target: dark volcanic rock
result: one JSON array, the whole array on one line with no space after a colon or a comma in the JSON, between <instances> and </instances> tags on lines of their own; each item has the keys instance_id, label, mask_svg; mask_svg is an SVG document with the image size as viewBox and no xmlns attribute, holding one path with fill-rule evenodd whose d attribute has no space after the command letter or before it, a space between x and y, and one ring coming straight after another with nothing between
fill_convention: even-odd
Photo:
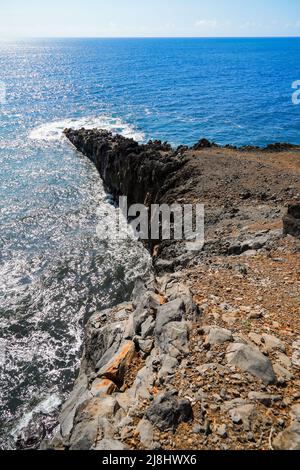
<instances>
[{"instance_id":1,"label":"dark volcanic rock","mask_svg":"<svg viewBox=\"0 0 300 470\"><path fill-rule=\"evenodd\" d=\"M203 137L198 143L194 145L193 149L196 150L198 150L208 148L217 147L217 145L204 138Z\"/></svg>"},{"instance_id":2,"label":"dark volcanic rock","mask_svg":"<svg viewBox=\"0 0 300 470\"><path fill-rule=\"evenodd\" d=\"M291 235L295 237L300 238L300 202L296 203L294 203L289 205L287 214L283 219L283 230L285 235Z\"/></svg>"},{"instance_id":3,"label":"dark volcanic rock","mask_svg":"<svg viewBox=\"0 0 300 470\"><path fill-rule=\"evenodd\" d=\"M170 430L176 430L176 429L180 423L190 421L193 417L193 413L191 404L189 400L185 399L179 400L173 392L167 392L167 393L158 397L148 409L147 413L147 417L151 423L163 431Z\"/></svg>"},{"instance_id":4,"label":"dark volcanic rock","mask_svg":"<svg viewBox=\"0 0 300 470\"><path fill-rule=\"evenodd\" d=\"M283 142L278 142L276 143L275 143L267 145L263 150L268 151L275 152L279 152L292 150L299 149L299 146Z\"/></svg>"},{"instance_id":5,"label":"dark volcanic rock","mask_svg":"<svg viewBox=\"0 0 300 470\"><path fill-rule=\"evenodd\" d=\"M109 132L101 130L78 130L66 129L64 133L71 143L94 162L100 174L107 189L116 199L120 196L128 196L128 205L141 203L147 206L156 203L161 203L170 188L174 186L178 169L183 166L184 160L175 153L168 144L155 141L144 145L140 145L132 139L128 139L118 135L114 136Z\"/></svg>"}]
</instances>

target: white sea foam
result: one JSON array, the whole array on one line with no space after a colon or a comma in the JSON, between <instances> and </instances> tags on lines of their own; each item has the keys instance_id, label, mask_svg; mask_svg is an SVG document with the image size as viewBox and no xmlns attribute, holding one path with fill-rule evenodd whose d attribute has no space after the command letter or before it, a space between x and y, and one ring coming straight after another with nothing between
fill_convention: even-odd
<instances>
[{"instance_id":1,"label":"white sea foam","mask_svg":"<svg viewBox=\"0 0 300 470\"><path fill-rule=\"evenodd\" d=\"M35 128L29 133L29 139L37 141L56 141L64 139L63 132L65 128L71 128L78 129L83 128L90 129L97 128L110 131L115 134L120 134L128 138L132 138L140 143L145 139L145 135L141 132L137 130L134 126L123 121L119 118L115 118L107 115L102 115L98 117L86 117L78 119L68 119L46 123Z\"/></svg>"},{"instance_id":2,"label":"white sea foam","mask_svg":"<svg viewBox=\"0 0 300 470\"><path fill-rule=\"evenodd\" d=\"M59 397L55 394L49 396L38 404L32 411L25 414L18 423L15 427L11 433L12 436L18 436L21 431L29 425L35 413L41 413L45 415L48 415L54 412L61 405L61 401Z\"/></svg>"}]
</instances>

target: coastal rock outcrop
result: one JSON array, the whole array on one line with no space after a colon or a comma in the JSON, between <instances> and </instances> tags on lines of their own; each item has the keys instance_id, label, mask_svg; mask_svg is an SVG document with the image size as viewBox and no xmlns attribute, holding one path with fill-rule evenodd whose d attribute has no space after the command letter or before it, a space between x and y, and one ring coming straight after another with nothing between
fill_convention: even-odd
<instances>
[{"instance_id":1,"label":"coastal rock outcrop","mask_svg":"<svg viewBox=\"0 0 300 470\"><path fill-rule=\"evenodd\" d=\"M262 150L252 147L235 150L231 147L223 148L202 139L195 147L172 148L167 144L156 141L143 145L105 131L80 129L64 131L69 140L95 163L107 189L115 197L127 195L129 203L158 204L175 202L186 203L204 202L206 206L206 242L204 248L194 253L185 252L180 242L157 240L148 245L154 261L152 275L136 282L131 301L94 314L86 324L83 356L79 375L73 390L61 411L57 433L50 441L44 441L42 448L59 449L123 450L128 449L299 449L299 334L298 330L299 294L297 287L297 271L299 264L299 239L282 236L282 219L287 200L295 199L300 190L299 175L294 170L286 174L286 159L295 162L290 153L293 148L282 144ZM287 227L296 227L298 218L298 204L289 208Z\"/></svg>"},{"instance_id":2,"label":"coastal rock outcrop","mask_svg":"<svg viewBox=\"0 0 300 470\"><path fill-rule=\"evenodd\" d=\"M65 129L65 135L75 147L93 161L97 168L106 188L116 198L127 195L129 205L140 203L147 205L164 202L168 194L175 185L177 173L184 163L184 158L174 152L168 144L157 141L142 145L131 139L125 138L119 135L113 136L110 132L101 130L89 130L83 129L79 130Z\"/></svg>"},{"instance_id":3,"label":"coastal rock outcrop","mask_svg":"<svg viewBox=\"0 0 300 470\"><path fill-rule=\"evenodd\" d=\"M180 298L170 301L161 298L156 294L157 288L154 281L148 285L143 287L142 292L137 289L131 304L123 304L112 309L97 313L91 317L86 327L85 338L85 347L79 376L71 396L62 409L60 417L60 429L51 442L47 444L48 448L77 450L106 448L109 442L114 442L112 449L126 448L126 436L130 435L131 423L136 416L148 420L147 433L140 431L143 441L147 443L150 438L150 423L159 429L176 429L182 422L191 420L193 415L190 400L176 397L177 391L156 398L156 383L161 383L167 380L167 376L174 374L174 368L178 363L176 358L183 357L188 353L188 332L189 310L194 302L192 298ZM136 376L132 376L132 368L138 367L139 361L134 358L140 349L144 355L144 367L137 368ZM136 333L141 334L145 341L149 341L148 351L141 349L140 341L136 341ZM154 400L151 406L141 414L144 400ZM133 341L127 338L133 335ZM132 334L128 334L132 327Z\"/></svg>"}]
</instances>

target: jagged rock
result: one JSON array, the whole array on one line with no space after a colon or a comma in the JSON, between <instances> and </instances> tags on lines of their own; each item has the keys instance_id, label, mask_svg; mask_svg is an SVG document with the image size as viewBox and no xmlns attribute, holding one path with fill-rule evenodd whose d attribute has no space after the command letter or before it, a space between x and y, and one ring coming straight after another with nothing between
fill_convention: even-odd
<instances>
[{"instance_id":1,"label":"jagged rock","mask_svg":"<svg viewBox=\"0 0 300 470\"><path fill-rule=\"evenodd\" d=\"M274 439L273 444L273 448L276 450L300 450L300 405L298 404L293 406L290 413L291 421L291 425L287 429L282 432Z\"/></svg>"},{"instance_id":2,"label":"jagged rock","mask_svg":"<svg viewBox=\"0 0 300 470\"><path fill-rule=\"evenodd\" d=\"M193 149L195 150L199 150L207 148L217 147L217 144L213 143L208 140L204 138L202 138L198 143L194 145Z\"/></svg>"},{"instance_id":3,"label":"jagged rock","mask_svg":"<svg viewBox=\"0 0 300 470\"><path fill-rule=\"evenodd\" d=\"M293 366L298 367L300 367L300 340L298 340L294 342L292 346L293 348L292 362Z\"/></svg>"},{"instance_id":4,"label":"jagged rock","mask_svg":"<svg viewBox=\"0 0 300 470\"><path fill-rule=\"evenodd\" d=\"M275 363L273 367L275 373L279 381L283 382L291 380L293 378L293 374L288 370L279 364L277 363Z\"/></svg>"},{"instance_id":5,"label":"jagged rock","mask_svg":"<svg viewBox=\"0 0 300 470\"><path fill-rule=\"evenodd\" d=\"M270 236L268 235L262 235L264 236L260 236L249 239L241 243L241 253L251 250L257 251L264 247L268 242L270 240Z\"/></svg>"},{"instance_id":6,"label":"jagged rock","mask_svg":"<svg viewBox=\"0 0 300 470\"><path fill-rule=\"evenodd\" d=\"M209 333L206 338L206 344L208 344L212 346L222 344L226 342L230 342L233 340L233 336L231 331L223 328L213 327L209 328Z\"/></svg>"},{"instance_id":7,"label":"jagged rock","mask_svg":"<svg viewBox=\"0 0 300 470\"><path fill-rule=\"evenodd\" d=\"M140 441L143 446L144 446L146 450L151 450L155 447L154 442L154 429L152 425L148 420L144 419L142 419L139 423L136 429L136 430L139 435Z\"/></svg>"},{"instance_id":8,"label":"jagged rock","mask_svg":"<svg viewBox=\"0 0 300 470\"><path fill-rule=\"evenodd\" d=\"M108 438L110 439L114 438L115 432L115 426L112 424L113 420L110 420L106 417L102 417L104 418L99 418L98 423L98 433L97 440ZM117 410L117 411L114 416L115 416L115 420L117 420L117 413L122 410Z\"/></svg>"},{"instance_id":9,"label":"jagged rock","mask_svg":"<svg viewBox=\"0 0 300 470\"><path fill-rule=\"evenodd\" d=\"M39 449L39 450L43 450L50 451L48 450L59 451L63 451L67 448L68 444L68 440L64 439L61 435L60 432L57 432L54 437L50 440L47 439L43 440Z\"/></svg>"},{"instance_id":10,"label":"jagged rock","mask_svg":"<svg viewBox=\"0 0 300 470\"><path fill-rule=\"evenodd\" d=\"M84 402L92 397L91 391L88 391L88 382L87 378L85 374L81 373L75 383L75 385L68 399L63 406L59 418L60 426L60 430L62 437L67 439L70 435L74 424L74 420L77 408Z\"/></svg>"},{"instance_id":11,"label":"jagged rock","mask_svg":"<svg viewBox=\"0 0 300 470\"><path fill-rule=\"evenodd\" d=\"M292 362L290 358L287 355L280 352L277 352L276 356L278 360L278 361L281 365L287 369L291 368L292 366Z\"/></svg>"},{"instance_id":12,"label":"jagged rock","mask_svg":"<svg viewBox=\"0 0 300 470\"><path fill-rule=\"evenodd\" d=\"M175 278L175 275L171 276L166 277L167 280L164 286L164 288L168 301L172 301L177 299L180 298L188 298L192 296L191 291L187 285L177 281L179 280Z\"/></svg>"},{"instance_id":13,"label":"jagged rock","mask_svg":"<svg viewBox=\"0 0 300 470\"><path fill-rule=\"evenodd\" d=\"M130 391L131 400L136 400L139 398L145 399L149 399L151 395L154 382L154 377L151 368L147 366L145 366L138 372L136 378L132 387Z\"/></svg>"},{"instance_id":14,"label":"jagged rock","mask_svg":"<svg viewBox=\"0 0 300 470\"><path fill-rule=\"evenodd\" d=\"M101 398L93 398L82 403L77 409L72 433L70 439L70 450L88 450L93 447L97 439L99 423L99 419L108 416L113 417L118 408L118 405L115 399L111 397Z\"/></svg>"},{"instance_id":15,"label":"jagged rock","mask_svg":"<svg viewBox=\"0 0 300 470\"><path fill-rule=\"evenodd\" d=\"M262 344L262 335L260 335L256 333L250 332L252 333L248 333L250 334L248 335L251 341L258 346L261 346Z\"/></svg>"},{"instance_id":16,"label":"jagged rock","mask_svg":"<svg viewBox=\"0 0 300 470\"><path fill-rule=\"evenodd\" d=\"M150 336L151 338L154 334L155 326L155 319L154 321L153 317L149 316L141 326L141 338L144 339L148 338Z\"/></svg>"},{"instance_id":17,"label":"jagged rock","mask_svg":"<svg viewBox=\"0 0 300 470\"><path fill-rule=\"evenodd\" d=\"M197 322L202 318L203 312L201 308L195 303L193 299L193 295L189 287L182 283L172 282L165 287L167 297L170 302L179 298L184 302L185 308L185 318L192 321Z\"/></svg>"},{"instance_id":18,"label":"jagged rock","mask_svg":"<svg viewBox=\"0 0 300 470\"><path fill-rule=\"evenodd\" d=\"M179 364L177 359L173 357L166 355L168 356L163 356L162 361L162 365L160 369L158 374L158 378L161 380L166 381L168 377L173 376Z\"/></svg>"},{"instance_id":19,"label":"jagged rock","mask_svg":"<svg viewBox=\"0 0 300 470\"><path fill-rule=\"evenodd\" d=\"M195 323L197 323L201 321L203 316L203 311L194 301L191 295L190 297L184 297L182 298L184 302L185 306L185 318Z\"/></svg>"},{"instance_id":20,"label":"jagged rock","mask_svg":"<svg viewBox=\"0 0 300 470\"><path fill-rule=\"evenodd\" d=\"M185 355L189 353L188 342L189 329L186 322L182 321L185 313L185 305L182 299L177 299L159 307L157 313L155 331L155 344L162 352L176 358L181 355Z\"/></svg>"},{"instance_id":21,"label":"jagged rock","mask_svg":"<svg viewBox=\"0 0 300 470\"><path fill-rule=\"evenodd\" d=\"M149 355L154 346L154 339L146 339L138 338L137 341L139 347L142 352Z\"/></svg>"},{"instance_id":22,"label":"jagged rock","mask_svg":"<svg viewBox=\"0 0 300 470\"><path fill-rule=\"evenodd\" d=\"M175 431L180 423L192 420L193 414L191 403L188 399L179 399L174 392L167 392L166 394L162 394L155 399L153 403L148 409L146 413L148 420L162 431L170 430Z\"/></svg>"},{"instance_id":23,"label":"jagged rock","mask_svg":"<svg viewBox=\"0 0 300 470\"><path fill-rule=\"evenodd\" d=\"M150 318L151 318L148 310L141 307L139 307L134 311L133 316L133 330L135 335L140 336L141 336L141 329L143 324Z\"/></svg>"},{"instance_id":24,"label":"jagged rock","mask_svg":"<svg viewBox=\"0 0 300 470\"><path fill-rule=\"evenodd\" d=\"M175 358L188 355L189 351L189 344L188 337L189 333L188 328L186 322L171 322L163 326L161 333L156 339L156 344L160 349L163 353Z\"/></svg>"},{"instance_id":25,"label":"jagged rock","mask_svg":"<svg viewBox=\"0 0 300 470\"><path fill-rule=\"evenodd\" d=\"M174 259L169 260L167 259L162 259L161 257L157 259L154 259L153 264L154 262L155 269L157 273L161 273L170 272L174 271Z\"/></svg>"},{"instance_id":26,"label":"jagged rock","mask_svg":"<svg viewBox=\"0 0 300 470\"><path fill-rule=\"evenodd\" d=\"M229 255L240 255L247 252L255 252L263 248L270 240L270 234L267 235L257 236L242 242L235 242L229 247L228 252Z\"/></svg>"},{"instance_id":27,"label":"jagged rock","mask_svg":"<svg viewBox=\"0 0 300 470\"><path fill-rule=\"evenodd\" d=\"M105 395L112 395L117 389L117 387L115 383L108 379L96 379L92 384L90 391L93 396L98 397Z\"/></svg>"},{"instance_id":28,"label":"jagged rock","mask_svg":"<svg viewBox=\"0 0 300 470\"><path fill-rule=\"evenodd\" d=\"M134 325L133 314L130 314L125 327L124 332L123 339L126 340L133 340L135 333Z\"/></svg>"},{"instance_id":29,"label":"jagged rock","mask_svg":"<svg viewBox=\"0 0 300 470\"><path fill-rule=\"evenodd\" d=\"M115 384L120 385L123 383L125 374L135 354L135 344L131 341L127 341L121 345L119 349L109 362L102 366L103 360L95 367L98 369L98 377L104 377L114 382Z\"/></svg>"},{"instance_id":30,"label":"jagged rock","mask_svg":"<svg viewBox=\"0 0 300 470\"><path fill-rule=\"evenodd\" d=\"M92 449L92 450L99 451L119 451L130 450L128 446L126 446L123 442L112 439L103 439L103 440L96 444Z\"/></svg>"},{"instance_id":31,"label":"jagged rock","mask_svg":"<svg viewBox=\"0 0 300 470\"><path fill-rule=\"evenodd\" d=\"M184 160L170 149L166 152L166 145L150 142L145 145L140 145L132 139L127 139L119 135L114 136L109 132L101 130L78 130L66 129L65 134L74 146L94 162L103 180L105 186L116 199L120 194L128 196L128 206L138 203L147 203L152 204L159 200L160 195L166 194L169 187L176 182L172 180L172 174L179 170L184 164ZM135 183L140 181L140 185Z\"/></svg>"},{"instance_id":32,"label":"jagged rock","mask_svg":"<svg viewBox=\"0 0 300 470\"><path fill-rule=\"evenodd\" d=\"M289 205L287 214L286 215L283 219L283 231L284 235L291 235L295 237L300 238L300 202L296 203L294 203Z\"/></svg>"},{"instance_id":33,"label":"jagged rock","mask_svg":"<svg viewBox=\"0 0 300 470\"><path fill-rule=\"evenodd\" d=\"M88 425L80 423L76 425L74 432L71 437L70 442L70 450L74 451L75 450L90 450L94 445L97 438L98 432L98 422L96 419L89 421Z\"/></svg>"},{"instance_id":34,"label":"jagged rock","mask_svg":"<svg viewBox=\"0 0 300 470\"><path fill-rule=\"evenodd\" d=\"M134 288L132 293L133 305L135 309L143 303L143 299L149 291L149 286L146 284L144 279L140 278L138 278L135 282Z\"/></svg>"},{"instance_id":35,"label":"jagged rock","mask_svg":"<svg viewBox=\"0 0 300 470\"><path fill-rule=\"evenodd\" d=\"M157 313L155 332L156 337L159 337L163 330L164 326L171 322L180 322L183 318L185 312L185 308L184 303L181 298L170 302L166 304L159 307Z\"/></svg>"},{"instance_id":36,"label":"jagged rock","mask_svg":"<svg viewBox=\"0 0 300 470\"><path fill-rule=\"evenodd\" d=\"M99 329L90 327L90 324L87 325L85 339L85 349L84 356L89 369L93 372L98 366L98 368L110 361L117 352L121 344L125 328L125 322L120 322L116 323L109 323Z\"/></svg>"},{"instance_id":37,"label":"jagged rock","mask_svg":"<svg viewBox=\"0 0 300 470\"><path fill-rule=\"evenodd\" d=\"M257 413L254 405L244 405L232 409L228 412L234 424L241 424L242 422L245 431L247 431L251 430L251 422L256 415Z\"/></svg>"},{"instance_id":38,"label":"jagged rock","mask_svg":"<svg viewBox=\"0 0 300 470\"><path fill-rule=\"evenodd\" d=\"M266 393L260 392L249 392L248 397L250 401L253 401L261 403L267 407L269 407L274 403L282 400L282 396L278 395L271 395Z\"/></svg>"},{"instance_id":39,"label":"jagged rock","mask_svg":"<svg viewBox=\"0 0 300 470\"><path fill-rule=\"evenodd\" d=\"M134 395L127 390L126 392L122 393L116 395L116 400L120 409L116 414L116 417L118 413L119 414L121 415L121 411L125 413L128 413L128 411L133 404L135 400L135 399Z\"/></svg>"},{"instance_id":40,"label":"jagged rock","mask_svg":"<svg viewBox=\"0 0 300 470\"><path fill-rule=\"evenodd\" d=\"M267 351L270 352L274 351L275 350L279 350L284 353L285 351L285 347L282 341L273 335L263 334L262 336L262 340L264 344Z\"/></svg>"},{"instance_id":41,"label":"jagged rock","mask_svg":"<svg viewBox=\"0 0 300 470\"><path fill-rule=\"evenodd\" d=\"M276 383L276 377L273 368L272 364L269 359L262 354L259 350L249 345L245 345L240 343L234 343L229 346L227 350L226 358L228 363L237 367L243 371L243 372L247 372L260 379L266 384L272 384Z\"/></svg>"}]
</instances>

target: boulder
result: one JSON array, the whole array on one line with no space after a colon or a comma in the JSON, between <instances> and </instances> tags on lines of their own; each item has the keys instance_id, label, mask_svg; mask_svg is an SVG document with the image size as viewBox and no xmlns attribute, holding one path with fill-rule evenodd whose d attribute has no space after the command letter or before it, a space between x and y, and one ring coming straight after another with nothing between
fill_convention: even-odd
<instances>
[{"instance_id":1,"label":"boulder","mask_svg":"<svg viewBox=\"0 0 300 470\"><path fill-rule=\"evenodd\" d=\"M250 401L261 403L267 407L269 407L274 403L282 400L282 396L278 395L271 395L267 393L260 392L256 392L252 391L253 392L249 392L248 397Z\"/></svg>"},{"instance_id":2,"label":"boulder","mask_svg":"<svg viewBox=\"0 0 300 470\"><path fill-rule=\"evenodd\" d=\"M109 323L101 328L90 327L90 322L86 328L85 343L85 350L84 355L87 365L88 370L94 371L98 366L98 368L110 361L118 350L122 342L126 322L120 322L116 323Z\"/></svg>"},{"instance_id":3,"label":"boulder","mask_svg":"<svg viewBox=\"0 0 300 470\"><path fill-rule=\"evenodd\" d=\"M152 316L147 316L149 317L145 320L141 326L141 338L144 340L148 338L148 337L152 337L154 335L155 325L155 321Z\"/></svg>"},{"instance_id":4,"label":"boulder","mask_svg":"<svg viewBox=\"0 0 300 470\"><path fill-rule=\"evenodd\" d=\"M88 382L87 378L85 374L81 373L75 383L75 385L68 399L63 406L59 418L60 426L60 430L62 437L68 439L72 430L74 424L74 420L77 408L84 402L92 397L91 391L88 391Z\"/></svg>"},{"instance_id":5,"label":"boulder","mask_svg":"<svg viewBox=\"0 0 300 470\"><path fill-rule=\"evenodd\" d=\"M142 419L139 423L136 429L136 430L139 435L140 440L141 444L145 447L146 450L151 450L155 447L154 444L154 429L152 425L148 420L144 419Z\"/></svg>"},{"instance_id":6,"label":"boulder","mask_svg":"<svg viewBox=\"0 0 300 470\"><path fill-rule=\"evenodd\" d=\"M150 354L154 346L154 339L146 339L138 338L137 341L138 346L141 351L146 354Z\"/></svg>"},{"instance_id":7,"label":"boulder","mask_svg":"<svg viewBox=\"0 0 300 470\"><path fill-rule=\"evenodd\" d=\"M90 450L94 445L98 435L99 419L105 417L113 417L118 408L117 401L113 398L108 396L105 398L93 398L82 403L77 409L74 421L74 425L70 439L70 450Z\"/></svg>"},{"instance_id":8,"label":"boulder","mask_svg":"<svg viewBox=\"0 0 300 470\"><path fill-rule=\"evenodd\" d=\"M166 354L172 357L177 358L180 356L184 356L188 355L189 351L189 332L188 327L186 322L171 322L166 325L162 328L161 333L157 339L156 337L156 344L159 348L163 354Z\"/></svg>"},{"instance_id":9,"label":"boulder","mask_svg":"<svg viewBox=\"0 0 300 470\"><path fill-rule=\"evenodd\" d=\"M233 336L231 331L227 329L215 327L213 327L209 329L209 333L206 337L206 344L208 344L212 346L222 344L226 342L230 342L233 341Z\"/></svg>"},{"instance_id":10,"label":"boulder","mask_svg":"<svg viewBox=\"0 0 300 470\"><path fill-rule=\"evenodd\" d=\"M177 359L173 357L166 355L167 356L163 356L162 361L161 367L158 373L158 378L162 381L167 381L169 377L172 377L175 373L176 370L179 365L179 363Z\"/></svg>"},{"instance_id":11,"label":"boulder","mask_svg":"<svg viewBox=\"0 0 300 470\"><path fill-rule=\"evenodd\" d=\"M287 355L280 352L277 352L276 356L279 363L283 366L288 369L292 367L292 362L290 358Z\"/></svg>"},{"instance_id":12,"label":"boulder","mask_svg":"<svg viewBox=\"0 0 300 470\"><path fill-rule=\"evenodd\" d=\"M257 413L254 405L243 405L232 409L228 412L234 424L243 424L244 430L247 431L251 430L251 426L253 418L255 417Z\"/></svg>"},{"instance_id":13,"label":"boulder","mask_svg":"<svg viewBox=\"0 0 300 470\"><path fill-rule=\"evenodd\" d=\"M177 299L167 303L159 307L157 313L155 332L156 337L159 337L163 330L164 326L171 322L180 322L183 318L185 311L185 307L184 303L182 299Z\"/></svg>"},{"instance_id":14,"label":"boulder","mask_svg":"<svg viewBox=\"0 0 300 470\"><path fill-rule=\"evenodd\" d=\"M293 236L297 238L300 238L300 202L296 202L298 203L293 203L288 206L288 210L287 213L283 219L283 231L284 235L289 235Z\"/></svg>"},{"instance_id":15,"label":"boulder","mask_svg":"<svg viewBox=\"0 0 300 470\"><path fill-rule=\"evenodd\" d=\"M285 351L285 346L281 340L276 337L272 335L267 334L263 334L262 337L262 342L264 343L266 351L269 352L273 352L271 351L277 350L281 351L283 354Z\"/></svg>"},{"instance_id":16,"label":"boulder","mask_svg":"<svg viewBox=\"0 0 300 470\"><path fill-rule=\"evenodd\" d=\"M300 450L300 405L298 404L292 407L290 414L291 419L291 423L289 427L278 435L273 442L273 448L276 450Z\"/></svg>"},{"instance_id":17,"label":"boulder","mask_svg":"<svg viewBox=\"0 0 300 470\"><path fill-rule=\"evenodd\" d=\"M92 384L91 389L90 391L92 395L98 397L108 395L112 395L117 389L117 387L115 383L108 379L102 379L96 378Z\"/></svg>"},{"instance_id":18,"label":"boulder","mask_svg":"<svg viewBox=\"0 0 300 470\"><path fill-rule=\"evenodd\" d=\"M159 395L148 409L146 413L147 418L151 423L162 431L175 431L179 424L191 421L193 417L192 405L188 399L178 399L175 392L168 392L165 394Z\"/></svg>"},{"instance_id":19,"label":"boulder","mask_svg":"<svg viewBox=\"0 0 300 470\"><path fill-rule=\"evenodd\" d=\"M279 363L275 363L273 368L276 375L279 381L284 382L291 380L293 378L293 374Z\"/></svg>"},{"instance_id":20,"label":"boulder","mask_svg":"<svg viewBox=\"0 0 300 470\"><path fill-rule=\"evenodd\" d=\"M123 384L124 378L127 370L135 354L135 346L133 341L127 341L122 344L117 352L110 361L102 366L103 361L101 360L99 364L95 367L98 369L98 376L103 377L110 380L119 386Z\"/></svg>"},{"instance_id":21,"label":"boulder","mask_svg":"<svg viewBox=\"0 0 300 470\"><path fill-rule=\"evenodd\" d=\"M269 359L262 354L259 350L249 345L238 343L234 343L229 346L227 350L226 359L229 364L235 366L240 369L244 372L247 372L261 380L266 384L272 384L276 383L276 377L273 368L272 364Z\"/></svg>"}]
</instances>

